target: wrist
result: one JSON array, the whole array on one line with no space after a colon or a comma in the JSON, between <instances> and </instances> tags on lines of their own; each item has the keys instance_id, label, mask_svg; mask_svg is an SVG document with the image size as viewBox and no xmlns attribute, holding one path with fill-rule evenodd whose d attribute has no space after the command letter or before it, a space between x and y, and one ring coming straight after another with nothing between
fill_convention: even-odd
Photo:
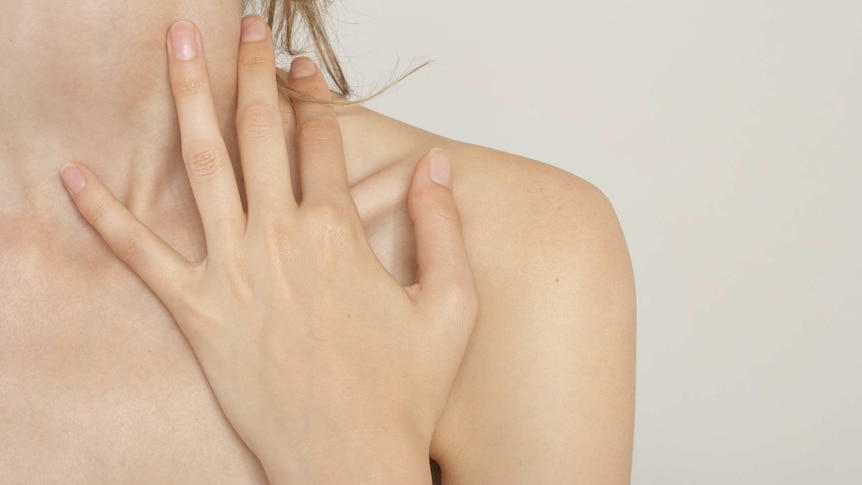
<instances>
[{"instance_id":1,"label":"wrist","mask_svg":"<svg viewBox=\"0 0 862 485\"><path fill-rule=\"evenodd\" d=\"M405 439L394 436L354 439L347 432L343 436L327 440L316 439L308 441L299 449L281 450L268 458L258 457L272 485L349 483L354 484L431 484L429 457L429 445L414 439Z\"/></svg>"}]
</instances>

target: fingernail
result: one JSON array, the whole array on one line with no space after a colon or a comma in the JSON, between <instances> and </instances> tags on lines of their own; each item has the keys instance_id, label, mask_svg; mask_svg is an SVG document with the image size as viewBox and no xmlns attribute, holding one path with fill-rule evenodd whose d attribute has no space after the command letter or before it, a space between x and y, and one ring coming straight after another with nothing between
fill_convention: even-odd
<instances>
[{"instance_id":1,"label":"fingernail","mask_svg":"<svg viewBox=\"0 0 862 485\"><path fill-rule=\"evenodd\" d=\"M301 57L294 60L290 72L291 76L297 79L309 77L317 72L317 68L313 61L305 57Z\"/></svg>"},{"instance_id":2,"label":"fingernail","mask_svg":"<svg viewBox=\"0 0 862 485\"><path fill-rule=\"evenodd\" d=\"M241 37L241 42L252 42L264 40L266 37L266 30L265 25L261 18L254 15L250 15L242 19L241 30L242 30Z\"/></svg>"},{"instance_id":3,"label":"fingernail","mask_svg":"<svg viewBox=\"0 0 862 485\"><path fill-rule=\"evenodd\" d=\"M430 165L429 170L431 179L438 184L446 187L450 189L452 188L452 173L450 160L447 154L441 149L435 148L430 151Z\"/></svg>"},{"instance_id":4,"label":"fingernail","mask_svg":"<svg viewBox=\"0 0 862 485\"><path fill-rule=\"evenodd\" d=\"M190 22L184 21L179 21L174 23L170 30L171 45L174 57L178 60L183 61L187 61L192 59L196 56L198 48L197 43L197 39L194 27Z\"/></svg>"},{"instance_id":5,"label":"fingernail","mask_svg":"<svg viewBox=\"0 0 862 485\"><path fill-rule=\"evenodd\" d=\"M72 164L66 164L61 170L60 174L63 182L66 187L73 195L78 193L83 189L86 184L86 180L82 172Z\"/></svg>"}]
</instances>

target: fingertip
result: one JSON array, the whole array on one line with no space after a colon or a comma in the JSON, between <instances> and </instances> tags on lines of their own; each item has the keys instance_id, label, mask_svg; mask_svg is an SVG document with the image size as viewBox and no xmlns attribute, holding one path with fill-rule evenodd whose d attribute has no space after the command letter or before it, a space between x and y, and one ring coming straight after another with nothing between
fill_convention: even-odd
<instances>
[{"instance_id":1,"label":"fingertip","mask_svg":"<svg viewBox=\"0 0 862 485\"><path fill-rule=\"evenodd\" d=\"M408 196L408 211L412 217L419 217L428 204L440 203L453 197L452 186L452 170L451 161L447 153L442 148L436 147L424 153L414 168Z\"/></svg>"},{"instance_id":2,"label":"fingertip","mask_svg":"<svg viewBox=\"0 0 862 485\"><path fill-rule=\"evenodd\" d=\"M430 177L434 182L451 190L452 188L452 170L450 158L446 152L440 148L434 148L429 153L430 160L428 169Z\"/></svg>"},{"instance_id":3,"label":"fingertip","mask_svg":"<svg viewBox=\"0 0 862 485\"><path fill-rule=\"evenodd\" d=\"M179 61L190 61L196 57L200 48L198 37L198 30L195 24L186 20L181 20L173 23L169 29L168 40L168 48L173 57Z\"/></svg>"},{"instance_id":4,"label":"fingertip","mask_svg":"<svg viewBox=\"0 0 862 485\"><path fill-rule=\"evenodd\" d=\"M257 15L248 15L242 19L241 26L241 42L253 42L265 40L267 36L267 26L263 18Z\"/></svg>"},{"instance_id":5,"label":"fingertip","mask_svg":"<svg viewBox=\"0 0 862 485\"><path fill-rule=\"evenodd\" d=\"M294 59L291 65L290 76L293 79L300 79L307 78L314 75L318 70L316 64L310 59L306 57L299 57Z\"/></svg>"},{"instance_id":6,"label":"fingertip","mask_svg":"<svg viewBox=\"0 0 862 485\"><path fill-rule=\"evenodd\" d=\"M86 185L86 177L77 165L73 163L68 163L62 167L60 171L60 175L66 189L73 195L78 194Z\"/></svg>"}]
</instances>

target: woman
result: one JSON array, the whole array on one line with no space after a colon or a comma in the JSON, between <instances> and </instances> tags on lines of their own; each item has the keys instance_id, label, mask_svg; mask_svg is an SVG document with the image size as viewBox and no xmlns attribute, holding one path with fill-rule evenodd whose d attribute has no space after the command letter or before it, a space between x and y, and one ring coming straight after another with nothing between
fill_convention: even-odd
<instances>
[{"instance_id":1,"label":"woman","mask_svg":"<svg viewBox=\"0 0 862 485\"><path fill-rule=\"evenodd\" d=\"M105 1L2 4L0 30L5 36L1 54L8 72L2 79L2 232L2 337L0 341L0 482L103 482L260 483L267 479L258 459L235 431L218 389L212 389L188 342L163 303L136 274L113 254L101 235L78 214L55 175L68 162L83 162L87 190L67 184L76 203L101 180L136 217L188 261L203 261L220 240L204 229L210 204L201 203L194 176L188 180L181 140L176 126L208 126L221 132L243 190L240 152L253 145L237 140L237 74L269 62L238 62L242 2L134 1L121 5ZM613 211L601 193L581 180L538 162L438 137L354 105L336 108L349 190L369 244L385 268L403 287L416 282L423 237L415 238L407 207L410 187L431 163L430 148L441 147L451 158L453 191L480 310L464 354L430 438L429 455L440 463L444 482L618 483L627 481L630 464L633 400L634 299L627 251ZM165 62L165 33L176 19L191 19L200 29L215 109L208 117L201 110L177 117L173 96L200 92L201 82L169 83L186 68ZM301 201L305 181L295 143L294 100L280 102L294 194ZM330 468L354 474L355 463L334 449ZM346 271L345 280L357 288L367 283L364 271ZM92 218L109 199L95 197L81 211ZM131 260L141 247L133 244L124 257ZM441 356L442 368L457 359ZM247 196L251 214L254 194Z\"/></svg>"}]
</instances>

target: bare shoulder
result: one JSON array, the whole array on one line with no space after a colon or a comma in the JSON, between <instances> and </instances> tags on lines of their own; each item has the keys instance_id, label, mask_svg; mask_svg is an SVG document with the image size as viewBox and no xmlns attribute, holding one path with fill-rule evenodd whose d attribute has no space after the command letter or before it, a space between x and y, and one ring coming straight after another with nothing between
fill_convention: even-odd
<instances>
[{"instance_id":1,"label":"bare shoulder","mask_svg":"<svg viewBox=\"0 0 862 485\"><path fill-rule=\"evenodd\" d=\"M571 248L577 244L593 244L599 242L595 237L602 237L601 249L617 252L618 256L628 257L621 229L611 203L601 190L582 178L546 163L480 146L460 143L446 146L456 165L456 197L465 201L466 216L474 215L485 219L482 227L490 230L497 229L507 232L510 242L517 244L543 236L540 240L531 243L543 243L542 247L532 246L543 252L548 249L547 245L562 245L561 249ZM488 220L490 214L497 214L503 217ZM595 251L580 256L600 256ZM519 247L521 253L528 248Z\"/></svg>"},{"instance_id":2,"label":"bare shoulder","mask_svg":"<svg viewBox=\"0 0 862 485\"><path fill-rule=\"evenodd\" d=\"M627 297L633 296L631 266L624 236L611 202L600 189L580 177L543 162L475 145L457 143L446 146L455 164L455 193L469 237L479 239L481 252L474 264L490 264L500 269L501 257L514 256L504 266L524 276L530 275L539 279L530 283L565 288L569 285L615 285ZM497 244L488 244L487 238L495 240Z\"/></svg>"},{"instance_id":3,"label":"bare shoulder","mask_svg":"<svg viewBox=\"0 0 862 485\"><path fill-rule=\"evenodd\" d=\"M431 450L438 454L445 482L568 483L628 483L631 463L634 399L635 297L631 265L624 237L611 203L599 189L579 177L541 162L470 144L450 143L443 146L452 156L455 172L454 185L480 298L480 315L465 360Z\"/></svg>"}]
</instances>

